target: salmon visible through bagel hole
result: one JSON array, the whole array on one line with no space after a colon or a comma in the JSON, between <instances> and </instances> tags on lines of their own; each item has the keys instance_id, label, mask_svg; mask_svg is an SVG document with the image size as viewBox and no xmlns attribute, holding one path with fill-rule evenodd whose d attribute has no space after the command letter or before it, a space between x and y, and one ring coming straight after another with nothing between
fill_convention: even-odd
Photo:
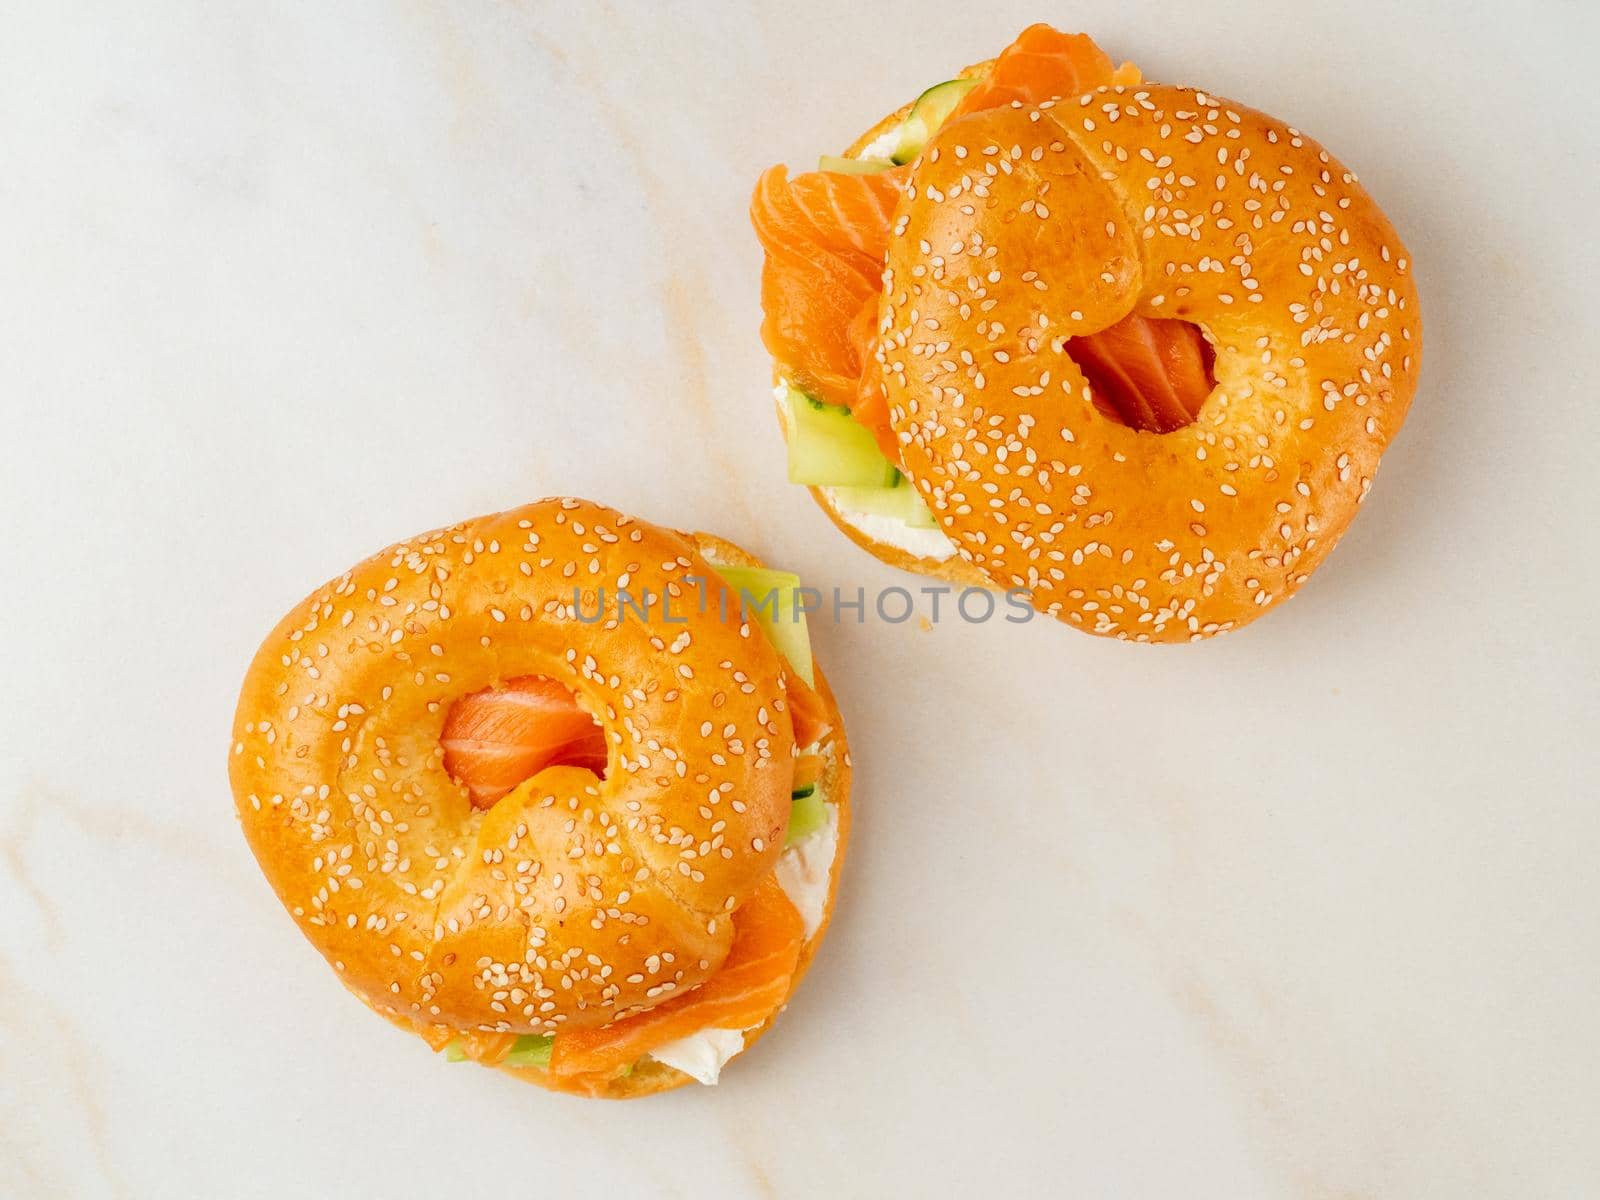
<instances>
[{"instance_id":1,"label":"salmon visible through bagel hole","mask_svg":"<svg viewBox=\"0 0 1600 1200\"><path fill-rule=\"evenodd\" d=\"M578 766L603 776L607 757L603 731L593 717L580 707L571 690L543 676L523 676L457 699L449 710L439 742L445 751L444 766L453 778L467 788L473 807L487 809L523 781L549 766Z\"/></svg>"},{"instance_id":2,"label":"salmon visible through bagel hole","mask_svg":"<svg viewBox=\"0 0 1600 1200\"><path fill-rule=\"evenodd\" d=\"M526 675L460 698L450 707L440 739L446 771L466 788L474 808L487 809L522 782L549 766L576 766L604 777L607 756L603 729L580 705L571 691L552 679ZM787 693L796 746L810 746L829 730L826 714L818 693L797 676L789 676Z\"/></svg>"}]
</instances>

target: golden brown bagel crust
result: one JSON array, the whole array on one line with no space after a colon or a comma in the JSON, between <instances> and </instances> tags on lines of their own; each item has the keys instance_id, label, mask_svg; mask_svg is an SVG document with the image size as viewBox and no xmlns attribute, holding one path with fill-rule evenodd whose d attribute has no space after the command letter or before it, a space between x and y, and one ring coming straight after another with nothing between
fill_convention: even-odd
<instances>
[{"instance_id":1,"label":"golden brown bagel crust","mask_svg":"<svg viewBox=\"0 0 1600 1200\"><path fill-rule=\"evenodd\" d=\"M934 135L912 177L892 230L879 352L905 468L962 554L999 587L1031 589L1036 607L1094 633L1147 641L1192 640L1242 625L1297 589L1337 541L1369 488L1381 454L1400 426L1415 386L1421 346L1416 297L1405 246L1354 176L1309 138L1261 113L1190 89L1141 85L1030 108L1000 108L953 120ZM1130 312L1195 321L1215 344L1217 386L1193 424L1164 435L1135 431L1098 412L1063 340L1106 328Z\"/></svg>"},{"instance_id":2,"label":"golden brown bagel crust","mask_svg":"<svg viewBox=\"0 0 1600 1200\"><path fill-rule=\"evenodd\" d=\"M719 968L731 937L729 914L775 866L788 820L794 748L780 655L752 622L698 612L696 583L710 572L694 540L585 501L548 500L423 535L375 555L297 605L266 640L247 675L236 714L230 772L240 819L259 863L301 929L362 999L434 1040L458 1030L539 1033L603 1024L692 987ZM443 770L438 735L453 699L527 673L546 675L568 685L606 730L612 753L605 780L573 768L548 769L481 814ZM619 589L660 602L668 594L683 625L616 617ZM599 587L610 597L601 620L593 617Z\"/></svg>"}]
</instances>

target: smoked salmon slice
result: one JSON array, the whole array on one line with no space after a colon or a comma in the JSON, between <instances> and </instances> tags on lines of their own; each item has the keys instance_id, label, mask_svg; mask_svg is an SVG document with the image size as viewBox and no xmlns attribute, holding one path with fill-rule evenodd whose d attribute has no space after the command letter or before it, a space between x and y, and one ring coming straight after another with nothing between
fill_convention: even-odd
<instances>
[{"instance_id":1,"label":"smoked salmon slice","mask_svg":"<svg viewBox=\"0 0 1600 1200\"><path fill-rule=\"evenodd\" d=\"M501 687L486 689L459 698L448 712L440 740L447 772L468 790L472 806L486 810L522 782L549 766L566 765L586 768L602 776L607 763L607 748L603 732L593 716L579 706L571 690L545 676L523 676L507 680Z\"/></svg>"},{"instance_id":2,"label":"smoked salmon slice","mask_svg":"<svg viewBox=\"0 0 1600 1200\"><path fill-rule=\"evenodd\" d=\"M907 183L910 166L862 176L813 171L789 178L782 167L772 167L759 179L750 216L765 253L762 282L763 340L771 356L789 370L796 385L826 403L848 406L892 461L900 461L881 377L872 359L882 276L894 206ZM1068 351L1088 375L1098 406L1135 428L1163 432L1189 423L1211 389L1209 347L1193 325L1131 316L1109 330L1072 340ZM1133 64L1116 65L1090 38L1037 24L1028 28L998 56L986 79L964 97L954 117L1015 102L1036 104L1059 97L1081 95L1100 86L1135 86L1142 76Z\"/></svg>"},{"instance_id":3,"label":"smoked salmon slice","mask_svg":"<svg viewBox=\"0 0 1600 1200\"><path fill-rule=\"evenodd\" d=\"M899 464L900 454L889 417L887 394L882 374L873 361L878 327L878 308L879 292L875 291L865 302L850 326L850 337L861 366L854 397L849 403L853 416L872 433L880 449L890 461Z\"/></svg>"},{"instance_id":4,"label":"smoked salmon slice","mask_svg":"<svg viewBox=\"0 0 1600 1200\"><path fill-rule=\"evenodd\" d=\"M787 700L797 749L802 749L819 740L831 727L826 708L820 694L796 675L791 673L786 676Z\"/></svg>"},{"instance_id":5,"label":"smoked salmon slice","mask_svg":"<svg viewBox=\"0 0 1600 1200\"><path fill-rule=\"evenodd\" d=\"M909 168L897 168L870 176L811 171L790 179L782 166L772 167L761 176L752 199L750 218L766 254L762 277L763 341L772 356L789 367L796 385L825 403L847 406L855 404L873 332L892 213Z\"/></svg>"},{"instance_id":6,"label":"smoked salmon slice","mask_svg":"<svg viewBox=\"0 0 1600 1200\"><path fill-rule=\"evenodd\" d=\"M1065 348L1089 381L1092 399L1100 410L1133 428L1164 434L1192 422L1212 388L1212 349L1196 326L1180 320L1144 318L1132 314L1111 327L1094 334L1068 340Z\"/></svg>"},{"instance_id":7,"label":"smoked salmon slice","mask_svg":"<svg viewBox=\"0 0 1600 1200\"><path fill-rule=\"evenodd\" d=\"M1141 81L1141 73L1129 62L1118 68L1088 35L1063 33L1041 22L1026 29L996 59L985 81L968 93L954 111L953 117L1013 103L1038 104L1053 98L1080 96L1102 86L1131 86Z\"/></svg>"},{"instance_id":8,"label":"smoked salmon slice","mask_svg":"<svg viewBox=\"0 0 1600 1200\"><path fill-rule=\"evenodd\" d=\"M732 915L734 934L724 965L701 985L644 1013L621 1020L599 1029L563 1031L554 1038L549 1069L555 1075L613 1075L638 1061L653 1048L708 1028L748 1029L763 1023L787 998L804 939L803 920L774 877L769 875Z\"/></svg>"}]
</instances>

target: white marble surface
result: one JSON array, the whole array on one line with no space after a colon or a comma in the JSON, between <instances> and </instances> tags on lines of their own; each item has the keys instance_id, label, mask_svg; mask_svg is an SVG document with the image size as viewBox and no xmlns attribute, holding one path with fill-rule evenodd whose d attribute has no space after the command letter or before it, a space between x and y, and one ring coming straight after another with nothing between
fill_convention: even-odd
<instances>
[{"instance_id":1,"label":"white marble surface","mask_svg":"<svg viewBox=\"0 0 1600 1200\"><path fill-rule=\"evenodd\" d=\"M1595 16L1588 5L1120 3L1110 5L958 4L150 3L0 2L0 946L0 1191L9 1196L399 1196L478 1192L661 1196L1572 1197L1600 1195L1600 818L1597 814L1597 341ZM743 219L750 183L769 161L800 163L1037 18L1084 24L1153 77L1202 84L1300 123L1358 168L1412 246L1428 327L1423 389L1361 521L1302 596L1241 636L1167 651L1120 647L1050 625L820 627L858 752L858 830L836 932L778 1032L710 1088L620 1107L571 1101L436 1059L350 1001L277 907L235 828L223 765L233 694L258 637L307 588L387 541L441 521L564 491L736 536L824 585L910 583L850 548L782 474L757 332L757 251Z\"/></svg>"}]
</instances>

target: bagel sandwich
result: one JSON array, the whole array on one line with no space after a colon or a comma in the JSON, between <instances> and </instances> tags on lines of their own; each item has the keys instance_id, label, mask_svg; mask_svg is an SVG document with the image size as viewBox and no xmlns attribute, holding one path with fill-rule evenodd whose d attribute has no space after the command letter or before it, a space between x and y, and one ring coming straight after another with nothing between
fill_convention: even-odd
<instances>
[{"instance_id":1,"label":"bagel sandwich","mask_svg":"<svg viewBox=\"0 0 1600 1200\"><path fill-rule=\"evenodd\" d=\"M850 754L835 699L812 657L795 580L720 538L665 529L583 500L551 499L422 534L375 554L297 603L268 636L245 674L228 761L238 820L279 900L348 991L452 1061L473 1061L557 1092L624 1099L718 1078L722 1067L767 1032L811 963L831 918L850 827Z\"/></svg>"},{"instance_id":2,"label":"bagel sandwich","mask_svg":"<svg viewBox=\"0 0 1600 1200\"><path fill-rule=\"evenodd\" d=\"M1201 90L1146 83L1132 64L1115 65L1088 37L1033 25L996 58L966 69L870 127L840 156L822 156L818 170L792 176L780 165L761 175L750 217L763 248L763 340L772 356L778 415L788 443L789 471L847 536L890 564L960 583L1028 593L1035 608L1087 632L1141 642L1195 641L1245 625L1300 588L1349 526L1406 415L1420 370L1421 326L1409 255L1389 221L1350 171L1299 129Z\"/></svg>"}]
</instances>

